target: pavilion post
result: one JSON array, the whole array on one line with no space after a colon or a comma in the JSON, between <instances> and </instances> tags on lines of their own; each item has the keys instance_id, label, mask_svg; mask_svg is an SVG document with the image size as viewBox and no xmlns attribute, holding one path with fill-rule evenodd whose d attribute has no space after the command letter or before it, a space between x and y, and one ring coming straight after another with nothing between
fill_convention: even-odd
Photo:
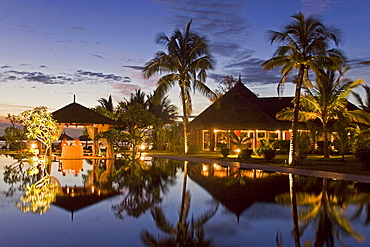
<instances>
[{"instance_id":1,"label":"pavilion post","mask_svg":"<svg viewBox=\"0 0 370 247\"><path fill-rule=\"evenodd\" d=\"M213 129L211 129L210 132L210 151L215 151L215 133Z\"/></svg>"}]
</instances>

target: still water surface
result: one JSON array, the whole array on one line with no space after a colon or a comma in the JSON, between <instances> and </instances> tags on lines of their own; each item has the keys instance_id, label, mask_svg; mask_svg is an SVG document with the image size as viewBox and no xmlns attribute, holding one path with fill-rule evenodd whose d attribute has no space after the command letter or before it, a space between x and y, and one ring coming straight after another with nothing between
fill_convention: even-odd
<instances>
[{"instance_id":1,"label":"still water surface","mask_svg":"<svg viewBox=\"0 0 370 247\"><path fill-rule=\"evenodd\" d=\"M161 159L148 160L140 164L125 164L121 161L111 161L89 160L70 162L53 162L50 174L54 177L53 181L60 184L60 190L56 200L42 215L16 205L25 193L24 186L31 182L26 172L27 162L21 166L11 158L0 154L0 246L148 246L161 243L183 242L185 246L248 246L277 246L277 235L283 246L295 246L294 239L291 198L294 193L297 203L298 221L300 232L299 240L302 246L310 241L312 246L370 246L370 185L368 184L267 172L259 170L243 170L239 168ZM290 189L293 182L295 190Z\"/></svg>"}]
</instances>

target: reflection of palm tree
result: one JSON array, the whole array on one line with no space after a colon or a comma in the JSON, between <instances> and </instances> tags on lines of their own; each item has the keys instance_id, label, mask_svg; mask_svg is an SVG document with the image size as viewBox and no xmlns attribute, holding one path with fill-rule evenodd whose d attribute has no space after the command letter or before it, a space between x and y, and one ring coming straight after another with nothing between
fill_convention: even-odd
<instances>
[{"instance_id":1,"label":"reflection of palm tree","mask_svg":"<svg viewBox=\"0 0 370 247\"><path fill-rule=\"evenodd\" d=\"M364 222L364 225L369 225L370 221L370 195L368 194L362 194L357 198L358 202L362 202L359 206L352 218L352 219L356 219L360 217L361 213L365 211L366 215L366 218ZM363 200L365 201L362 201Z\"/></svg>"},{"instance_id":2,"label":"reflection of palm tree","mask_svg":"<svg viewBox=\"0 0 370 247\"><path fill-rule=\"evenodd\" d=\"M292 209L293 229L294 238L295 244L296 247L300 247L300 238L299 240L300 234L298 222L298 210L297 206L296 187L296 182L294 176L294 174L289 174L290 192L290 200Z\"/></svg>"},{"instance_id":3,"label":"reflection of palm tree","mask_svg":"<svg viewBox=\"0 0 370 247\"><path fill-rule=\"evenodd\" d=\"M340 235L346 235L353 236L357 241L362 241L363 237L359 233L355 232L346 216L343 213L344 204L346 203L346 198L342 197L345 193L343 193L343 188L336 193L329 193L328 191L329 183L324 177L321 191L317 194L303 193L297 193L297 205L302 206L298 218L300 225L300 235L303 235L305 231L311 223L314 223L315 229L315 237L314 246L334 246L334 236L341 242ZM288 197L283 195L276 198L277 200L283 202L288 202Z\"/></svg>"},{"instance_id":4,"label":"reflection of palm tree","mask_svg":"<svg viewBox=\"0 0 370 247\"><path fill-rule=\"evenodd\" d=\"M155 237L146 230L142 230L141 239L146 246L209 246L210 241L204 239L204 225L210 218L214 216L218 208L218 203L216 207L210 209L195 220L193 217L189 223L188 218L191 199L190 192L186 190L187 185L188 161L185 161L184 164L182 194L182 198L179 211L179 218L176 227L167 220L162 209L158 207L151 208L151 213L155 222L157 227L163 232L169 235L168 237Z\"/></svg>"},{"instance_id":5,"label":"reflection of palm tree","mask_svg":"<svg viewBox=\"0 0 370 247\"><path fill-rule=\"evenodd\" d=\"M120 190L128 190L121 203L111 206L114 213L117 218L124 219L125 214L137 218L150 208L162 201L161 194L167 192L167 184L173 184L175 178L177 166L164 166L154 161L151 167L142 162L131 162L121 168L121 172L118 173L114 180L117 184ZM170 168L168 170L164 167Z\"/></svg>"},{"instance_id":6,"label":"reflection of palm tree","mask_svg":"<svg viewBox=\"0 0 370 247\"><path fill-rule=\"evenodd\" d=\"M364 221L364 225L366 225L366 226L370 224L370 199L369 188L368 184L361 184L362 186L357 188L358 191L359 189L359 193L351 197L351 202L358 206L358 207L352 218L353 219L358 219L361 215L364 212L366 216ZM364 188L362 187L365 186Z\"/></svg>"},{"instance_id":7,"label":"reflection of palm tree","mask_svg":"<svg viewBox=\"0 0 370 247\"><path fill-rule=\"evenodd\" d=\"M198 218L196 219L192 218L189 223L188 217L190 206L191 197L189 191L187 191L183 200L184 204L180 207L179 218L176 226L170 223L166 218L164 213L162 209L158 207L154 207L151 211L152 215L157 227L163 232L170 236L166 237L158 237L154 236L145 229L142 233L141 238L143 242L146 246L210 246L210 241L205 239L204 229L204 225L210 218L214 216L217 211L218 207L212 208Z\"/></svg>"}]
</instances>

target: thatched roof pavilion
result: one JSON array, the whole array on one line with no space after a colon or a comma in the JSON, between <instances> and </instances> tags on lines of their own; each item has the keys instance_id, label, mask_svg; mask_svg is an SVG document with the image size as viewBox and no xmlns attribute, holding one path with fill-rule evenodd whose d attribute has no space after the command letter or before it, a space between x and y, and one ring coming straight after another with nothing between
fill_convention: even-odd
<instances>
[{"instance_id":1,"label":"thatched roof pavilion","mask_svg":"<svg viewBox=\"0 0 370 247\"><path fill-rule=\"evenodd\" d=\"M218 141L217 133L212 133L220 130L227 131L248 131L250 137L253 137L253 147L257 146L259 138L264 138L259 136L258 132L268 138L270 138L270 132L280 131L280 139L284 130L284 138L288 137L291 124L289 121L280 121L275 118L276 113L282 109L288 107L293 107L293 97L286 97L282 98L278 97L260 98L252 92L239 80L234 87L222 96L215 102L190 122L188 127L195 140L196 144L203 145L203 149L207 149L214 150L215 145ZM204 135L207 131L210 140L204 140L207 139Z\"/></svg>"},{"instance_id":2,"label":"thatched roof pavilion","mask_svg":"<svg viewBox=\"0 0 370 247\"><path fill-rule=\"evenodd\" d=\"M64 126L84 126L86 127L90 137L94 141L93 156L96 156L98 152L98 144L96 140L94 140L95 135L101 131L105 131L111 128L117 124L117 122L82 105L77 103L74 100L74 102L52 113L54 119L58 121L60 130L62 133ZM104 139L102 139L103 144L107 147L107 151L106 158L113 158L113 147Z\"/></svg>"},{"instance_id":3,"label":"thatched roof pavilion","mask_svg":"<svg viewBox=\"0 0 370 247\"><path fill-rule=\"evenodd\" d=\"M271 130L282 129L289 129L290 123L286 121L280 121L275 119L276 113L282 109L289 106L294 106L291 102L293 97L285 98L274 97L270 98L259 98L247 88L239 80L234 87L190 122L189 127L190 130L220 129L227 130L236 130L259 129Z\"/></svg>"},{"instance_id":4,"label":"thatched roof pavilion","mask_svg":"<svg viewBox=\"0 0 370 247\"><path fill-rule=\"evenodd\" d=\"M117 122L88 108L80 104L74 102L60 109L53 112L53 116L59 123L63 123L66 125L80 125L84 126L96 124L100 124L105 125L105 124L112 125L116 125Z\"/></svg>"}]
</instances>

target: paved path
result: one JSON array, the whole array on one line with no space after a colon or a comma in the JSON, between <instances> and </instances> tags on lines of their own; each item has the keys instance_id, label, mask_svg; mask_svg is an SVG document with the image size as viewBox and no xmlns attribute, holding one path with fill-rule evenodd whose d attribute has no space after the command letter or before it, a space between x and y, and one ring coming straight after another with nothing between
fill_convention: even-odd
<instances>
[{"instance_id":1,"label":"paved path","mask_svg":"<svg viewBox=\"0 0 370 247\"><path fill-rule=\"evenodd\" d=\"M341 173L323 171L311 170L296 168L287 167L279 166L273 166L257 164L252 164L241 162L234 162L218 160L204 158L192 157L185 157L169 155L161 154L147 154L148 156L160 158L164 158L178 160L188 161L202 163L212 164L216 164L224 166L233 166L250 169L258 169L266 171L278 172L285 173L290 173L300 175L318 177L350 181L366 183L370 183L370 176L360 175L356 175Z\"/></svg>"}]
</instances>

